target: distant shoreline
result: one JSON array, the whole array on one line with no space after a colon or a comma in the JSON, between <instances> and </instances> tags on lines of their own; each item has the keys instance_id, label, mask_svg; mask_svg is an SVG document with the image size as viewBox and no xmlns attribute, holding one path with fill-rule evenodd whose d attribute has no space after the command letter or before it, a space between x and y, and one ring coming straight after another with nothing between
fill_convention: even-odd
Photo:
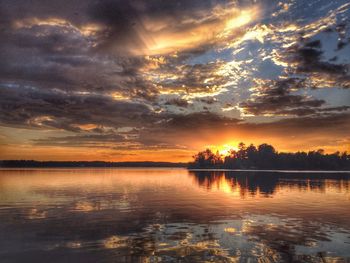
<instances>
[{"instance_id":1,"label":"distant shoreline","mask_svg":"<svg viewBox=\"0 0 350 263\"><path fill-rule=\"evenodd\" d=\"M115 162L93 161L45 161L23 160L0 160L0 169L46 169L50 168L61 169L70 169L99 168L185 168L190 171L195 172L259 172L282 173L298 173L302 172L307 173L350 173L350 170L338 170L306 169L305 170L299 169L239 169L217 168L192 168L190 163L157 162L148 161L140 162Z\"/></svg>"},{"instance_id":2,"label":"distant shoreline","mask_svg":"<svg viewBox=\"0 0 350 263\"><path fill-rule=\"evenodd\" d=\"M2 160L0 163L0 169L3 168L148 168L146 167L155 168L187 168L189 163L158 162L147 161L141 162L115 162L93 161L45 161L23 160Z\"/></svg>"}]
</instances>

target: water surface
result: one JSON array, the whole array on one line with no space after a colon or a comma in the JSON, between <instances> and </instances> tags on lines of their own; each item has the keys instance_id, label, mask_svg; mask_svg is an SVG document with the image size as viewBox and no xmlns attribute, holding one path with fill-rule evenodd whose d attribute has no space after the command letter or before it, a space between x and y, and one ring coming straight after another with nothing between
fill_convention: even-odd
<instances>
[{"instance_id":1,"label":"water surface","mask_svg":"<svg viewBox=\"0 0 350 263\"><path fill-rule=\"evenodd\" d=\"M7 262L350 262L350 175L343 173L305 173L197 171L191 172L184 169L28 169L24 170L0 170L0 262Z\"/></svg>"}]
</instances>

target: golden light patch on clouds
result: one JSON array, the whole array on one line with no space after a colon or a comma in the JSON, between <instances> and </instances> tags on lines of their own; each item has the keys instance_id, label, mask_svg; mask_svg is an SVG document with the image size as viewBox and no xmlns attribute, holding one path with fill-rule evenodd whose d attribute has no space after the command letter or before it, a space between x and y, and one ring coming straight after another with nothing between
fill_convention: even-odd
<instances>
[{"instance_id":1,"label":"golden light patch on clouds","mask_svg":"<svg viewBox=\"0 0 350 263\"><path fill-rule=\"evenodd\" d=\"M144 51L150 55L156 55L170 53L178 50L182 50L191 48L198 45L202 44L211 40L210 33L210 28L202 26L197 28L188 30L181 32L173 32L157 34L152 37L152 41L146 42L147 50Z\"/></svg>"},{"instance_id":2,"label":"golden light patch on clouds","mask_svg":"<svg viewBox=\"0 0 350 263\"><path fill-rule=\"evenodd\" d=\"M333 12L329 14L331 15L322 18L299 29L299 31L302 29L307 32L303 37L308 38L310 38L318 33L323 31L333 25L336 24L336 14L338 13Z\"/></svg>"},{"instance_id":3,"label":"golden light patch on clouds","mask_svg":"<svg viewBox=\"0 0 350 263\"><path fill-rule=\"evenodd\" d=\"M309 74L308 79L310 86L320 88L329 88L338 87L341 80L341 83L342 87L345 87L349 88L350 86L350 78L345 77L341 79L340 77L335 76L331 74L327 74L323 72L315 72L311 74Z\"/></svg>"},{"instance_id":4,"label":"golden light patch on clouds","mask_svg":"<svg viewBox=\"0 0 350 263\"><path fill-rule=\"evenodd\" d=\"M44 115L42 116L36 117L29 120L28 123L28 124L36 126L44 126L46 121L53 121L53 117L48 115Z\"/></svg>"},{"instance_id":5,"label":"golden light patch on clouds","mask_svg":"<svg viewBox=\"0 0 350 263\"><path fill-rule=\"evenodd\" d=\"M145 60L148 62L141 70L141 71L148 72L150 70L158 69L160 66L166 64L166 58L163 56L145 56Z\"/></svg>"},{"instance_id":6,"label":"golden light patch on clouds","mask_svg":"<svg viewBox=\"0 0 350 263\"><path fill-rule=\"evenodd\" d=\"M237 230L236 229L232 227L227 227L229 228L224 228L224 232L231 233L235 233Z\"/></svg>"},{"instance_id":7,"label":"golden light patch on clouds","mask_svg":"<svg viewBox=\"0 0 350 263\"><path fill-rule=\"evenodd\" d=\"M167 64L169 63L173 63L162 56L146 56L147 63L140 71L145 79L150 82L153 83L160 95L175 95L179 98L190 102L195 99L206 97L214 97L228 91L228 83L232 83L236 80L231 80L231 73L226 69L224 69L224 65L229 64L233 64L234 62L217 61L205 64L190 65L182 64L174 66Z\"/></svg>"},{"instance_id":8,"label":"golden light patch on clouds","mask_svg":"<svg viewBox=\"0 0 350 263\"><path fill-rule=\"evenodd\" d=\"M226 21L223 35L227 34L229 35L232 31L249 23L255 20L255 18L257 14L257 12L255 8L252 8L252 9L240 11L239 15L231 18Z\"/></svg>"},{"instance_id":9,"label":"golden light patch on clouds","mask_svg":"<svg viewBox=\"0 0 350 263\"><path fill-rule=\"evenodd\" d=\"M243 10L233 6L226 8L218 6L209 14L202 14L206 19L195 21L186 21L178 28L171 25L172 21L164 21L162 26L161 21L152 21L150 18L143 21L143 27L138 29L138 34L145 44L146 47L141 50L132 50L136 54L156 55L169 54L188 49L192 49L198 46L217 43L219 40L222 41L235 35L236 31L246 25L258 19L260 14L258 5Z\"/></svg>"},{"instance_id":10,"label":"golden light patch on clouds","mask_svg":"<svg viewBox=\"0 0 350 263\"><path fill-rule=\"evenodd\" d=\"M241 117L243 118L244 117L254 117L255 115L251 113L247 113L246 110L238 105L237 104L236 108L239 112Z\"/></svg>"},{"instance_id":11,"label":"golden light patch on clouds","mask_svg":"<svg viewBox=\"0 0 350 263\"><path fill-rule=\"evenodd\" d=\"M203 79L203 83L198 84L198 86L187 85L181 84L183 85L177 85L175 84L167 86L163 86L162 84L157 85L157 89L160 95L177 95L182 99L190 101L197 98L214 97L218 95L228 91L226 87L225 89L225 84L221 85L216 85L217 77L219 76L215 76L212 78ZM148 76L149 79L153 81L157 81L157 78L160 83L181 80L181 76L177 74L169 73L161 73L156 76ZM214 71L212 74L216 74Z\"/></svg>"},{"instance_id":12,"label":"golden light patch on clouds","mask_svg":"<svg viewBox=\"0 0 350 263\"><path fill-rule=\"evenodd\" d=\"M87 131L92 130L98 128L99 126L95 124L86 124L80 125L74 124L70 126L75 127L82 129L80 130L84 130Z\"/></svg>"},{"instance_id":13,"label":"golden light patch on clouds","mask_svg":"<svg viewBox=\"0 0 350 263\"><path fill-rule=\"evenodd\" d=\"M283 47L287 47L297 42L299 36L294 33L299 32L302 27L292 22L288 23L284 23L277 26L264 24L258 24L253 27L248 29L241 37L230 43L229 47L233 48L237 48L241 46L243 42L253 40L257 40L263 44L268 40L269 41L281 43ZM289 33L291 34L284 34Z\"/></svg>"},{"instance_id":14,"label":"golden light patch on clouds","mask_svg":"<svg viewBox=\"0 0 350 263\"><path fill-rule=\"evenodd\" d=\"M189 100L197 98L214 97L218 95L227 91L228 91L228 89L220 87L216 87L213 89L207 91L209 92L192 92L191 94L187 94L183 96L183 99Z\"/></svg>"},{"instance_id":15,"label":"golden light patch on clouds","mask_svg":"<svg viewBox=\"0 0 350 263\"><path fill-rule=\"evenodd\" d=\"M112 99L124 101L126 100L128 100L131 98L125 94L121 92L114 92L110 95L114 98Z\"/></svg>"},{"instance_id":16,"label":"golden light patch on clouds","mask_svg":"<svg viewBox=\"0 0 350 263\"><path fill-rule=\"evenodd\" d=\"M28 28L35 26L66 26L71 24L66 20L61 18L56 18L54 17L45 19L41 19L34 17L32 18L20 19L16 20L13 22L13 26L15 29Z\"/></svg>"},{"instance_id":17,"label":"golden light patch on clouds","mask_svg":"<svg viewBox=\"0 0 350 263\"><path fill-rule=\"evenodd\" d=\"M89 23L91 24L88 24L84 25L79 28L82 35L87 36L89 36L94 35L103 30L103 27L101 25L97 24Z\"/></svg>"},{"instance_id":18,"label":"golden light patch on clouds","mask_svg":"<svg viewBox=\"0 0 350 263\"><path fill-rule=\"evenodd\" d=\"M227 106L226 108L226 106L220 109L224 112L231 111L237 109L237 106Z\"/></svg>"},{"instance_id":19,"label":"golden light patch on clouds","mask_svg":"<svg viewBox=\"0 0 350 263\"><path fill-rule=\"evenodd\" d=\"M292 4L292 2L288 3L279 2L278 5L280 8L279 10L271 14L273 15L270 16L276 17L282 14L287 12L290 8L290 7Z\"/></svg>"},{"instance_id":20,"label":"golden light patch on clouds","mask_svg":"<svg viewBox=\"0 0 350 263\"><path fill-rule=\"evenodd\" d=\"M31 17L33 18L19 19L14 21L12 25L14 29L31 28L35 26L46 26L59 27L70 28L79 32L81 35L86 37L94 35L103 30L105 28L101 25L96 23L90 23L84 24L80 26L74 25L69 21L62 18L50 17L51 18L40 19L35 17Z\"/></svg>"},{"instance_id":21,"label":"golden light patch on clouds","mask_svg":"<svg viewBox=\"0 0 350 263\"><path fill-rule=\"evenodd\" d=\"M217 70L215 74L219 76L223 76L226 77L226 83L225 83L221 85L222 89L226 88L227 87L237 87L239 81L245 78L248 78L251 73L243 67L249 64L254 60L237 61L233 60L232 61L226 62L221 64L219 68Z\"/></svg>"}]
</instances>

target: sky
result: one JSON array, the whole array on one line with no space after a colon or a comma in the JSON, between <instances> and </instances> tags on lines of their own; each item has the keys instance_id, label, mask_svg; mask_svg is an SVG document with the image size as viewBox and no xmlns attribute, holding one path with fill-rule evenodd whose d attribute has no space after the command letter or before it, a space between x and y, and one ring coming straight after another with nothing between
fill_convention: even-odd
<instances>
[{"instance_id":1,"label":"sky","mask_svg":"<svg viewBox=\"0 0 350 263\"><path fill-rule=\"evenodd\" d=\"M346 0L292 0L288 1L260 0L177 0L88 0L84 1L72 0L51 1L39 0L1 0L0 5L0 159L74 160L135 161L189 161L195 153L208 147L223 153L241 142L258 144L267 143L274 145L278 151L305 151L323 149L327 152L350 151L350 3Z\"/></svg>"}]
</instances>

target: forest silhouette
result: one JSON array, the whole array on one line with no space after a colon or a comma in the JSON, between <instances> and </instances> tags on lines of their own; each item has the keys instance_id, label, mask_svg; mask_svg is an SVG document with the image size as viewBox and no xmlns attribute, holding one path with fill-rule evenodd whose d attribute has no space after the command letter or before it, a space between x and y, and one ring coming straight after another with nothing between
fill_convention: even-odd
<instances>
[{"instance_id":1,"label":"forest silhouette","mask_svg":"<svg viewBox=\"0 0 350 263\"><path fill-rule=\"evenodd\" d=\"M324 150L320 149L316 151L288 153L284 152L277 152L273 146L265 143L258 146L251 144L247 147L242 141L238 146L238 150L230 150L227 155L221 155L218 151L215 153L209 149L202 151L193 156L194 161L189 164L190 169L263 169L280 169L303 170L350 170L350 155L346 152L341 153L337 152L330 154L325 153Z\"/></svg>"}]
</instances>

